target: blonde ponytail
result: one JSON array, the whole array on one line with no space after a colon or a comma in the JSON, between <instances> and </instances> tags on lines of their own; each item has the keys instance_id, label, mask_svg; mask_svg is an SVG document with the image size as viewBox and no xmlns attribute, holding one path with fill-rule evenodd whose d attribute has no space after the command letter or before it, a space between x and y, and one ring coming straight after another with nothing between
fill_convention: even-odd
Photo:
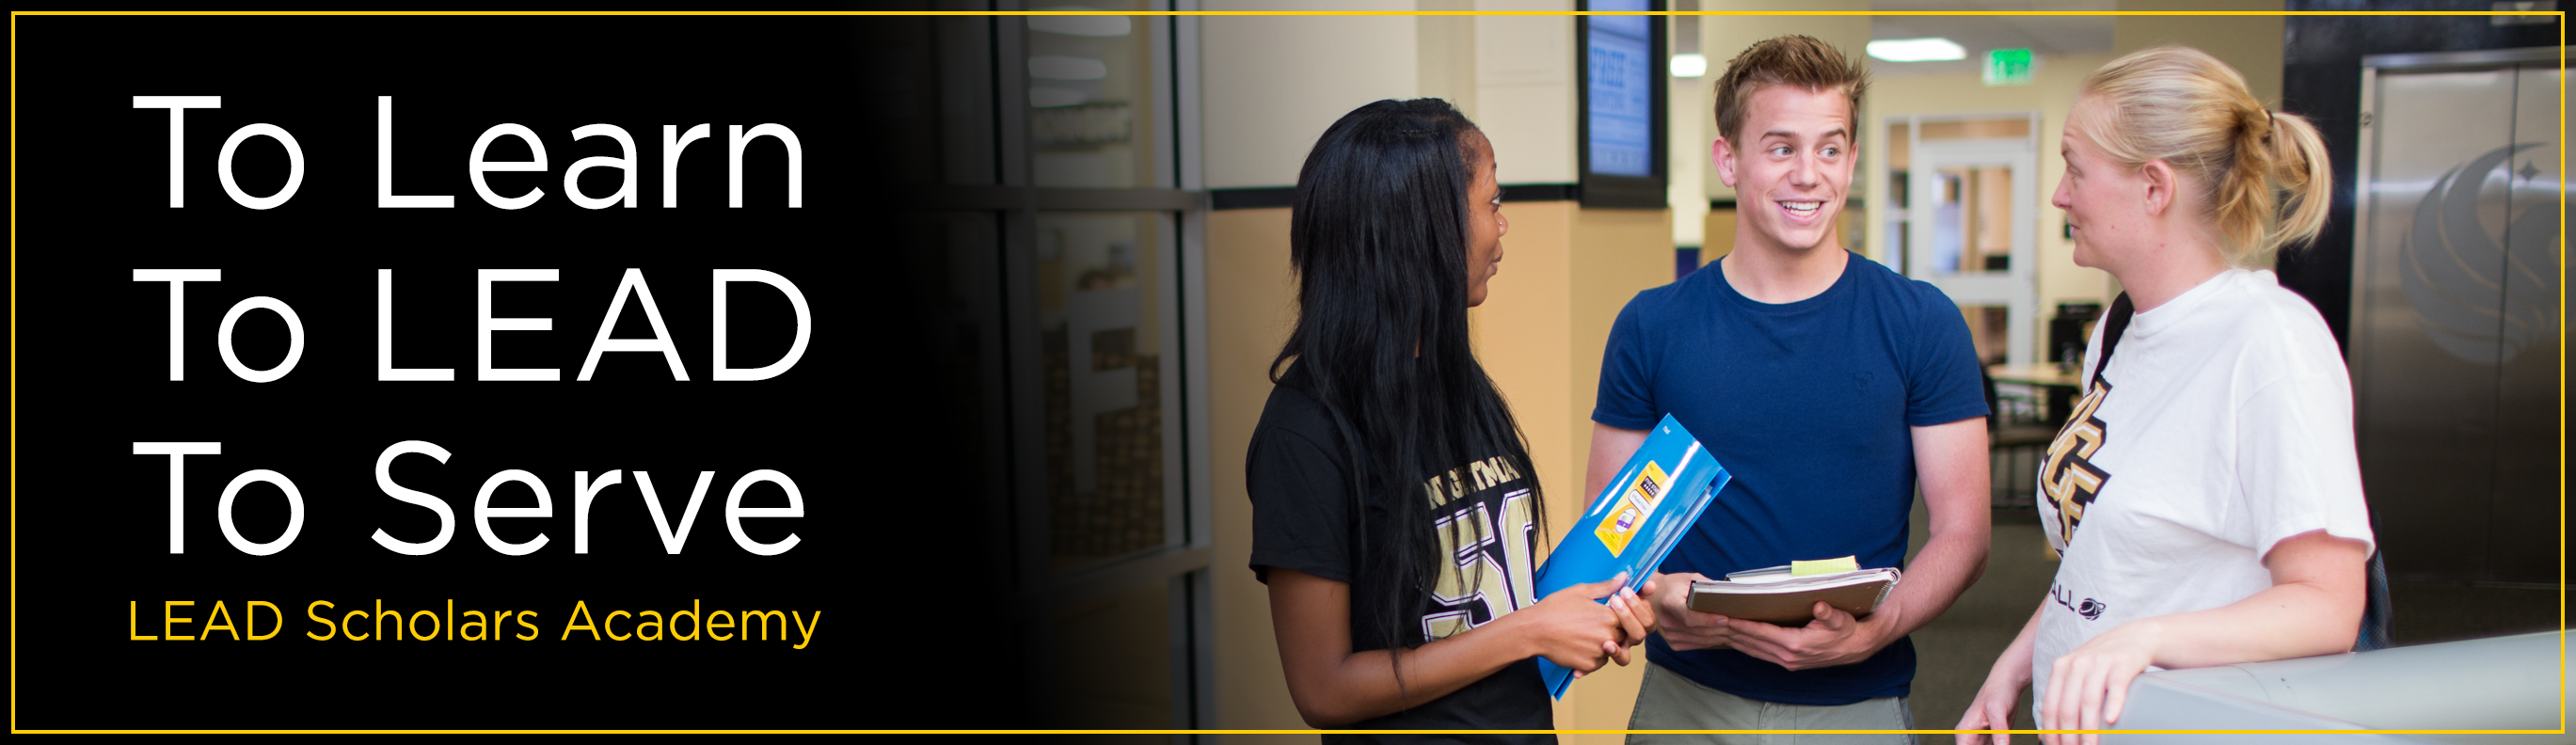
<instances>
[{"instance_id":1,"label":"blonde ponytail","mask_svg":"<svg viewBox=\"0 0 2576 745\"><path fill-rule=\"evenodd\" d=\"M2275 164L2275 180L2289 196L2279 221L2261 248L2264 252L2288 246L2305 244L2317 237L2325 224L2330 207L2332 186L2331 163L2319 130L2301 116L2276 112L2272 116L2275 132L2270 142Z\"/></svg>"},{"instance_id":2,"label":"blonde ponytail","mask_svg":"<svg viewBox=\"0 0 2576 745\"><path fill-rule=\"evenodd\" d=\"M2311 241L2322 228L2330 202L2331 168L2318 131L2301 117L2268 111L2251 93L2240 73L2213 57L2190 47L2166 46L2139 51L2112 61L2084 80L2080 94L2101 104L2103 114L2075 122L2105 153L2131 167L2162 159L2200 192L2223 257L2232 265L2244 266L2285 245Z\"/></svg>"}]
</instances>

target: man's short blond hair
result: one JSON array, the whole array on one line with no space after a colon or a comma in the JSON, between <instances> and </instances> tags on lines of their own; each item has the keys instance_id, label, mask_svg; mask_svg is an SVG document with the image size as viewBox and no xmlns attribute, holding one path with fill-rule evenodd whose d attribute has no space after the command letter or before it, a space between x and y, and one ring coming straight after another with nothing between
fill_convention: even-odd
<instances>
[{"instance_id":1,"label":"man's short blond hair","mask_svg":"<svg viewBox=\"0 0 2576 745\"><path fill-rule=\"evenodd\" d=\"M1866 72L1856 62L1824 41L1808 36L1794 35L1773 38L1754 44L1731 61L1714 88L1714 114L1722 136L1735 143L1747 116L1752 96L1763 88L1785 85L1812 91L1842 90L1849 98L1850 112L1856 121L1868 83Z\"/></svg>"}]
</instances>

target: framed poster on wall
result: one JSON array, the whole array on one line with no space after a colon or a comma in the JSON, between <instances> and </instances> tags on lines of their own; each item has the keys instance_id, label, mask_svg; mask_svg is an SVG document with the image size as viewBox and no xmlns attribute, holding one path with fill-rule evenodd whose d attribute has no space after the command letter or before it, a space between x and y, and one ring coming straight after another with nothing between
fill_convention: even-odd
<instances>
[{"instance_id":1,"label":"framed poster on wall","mask_svg":"<svg viewBox=\"0 0 2576 745\"><path fill-rule=\"evenodd\" d=\"M1667 52L1664 17L1650 15L1584 15L1577 18L1578 119L1580 200L1584 207L1660 209L1666 205L1666 117L1667 95L1662 80ZM1579 11L1661 11L1665 6L1663 0L1578 0Z\"/></svg>"}]
</instances>

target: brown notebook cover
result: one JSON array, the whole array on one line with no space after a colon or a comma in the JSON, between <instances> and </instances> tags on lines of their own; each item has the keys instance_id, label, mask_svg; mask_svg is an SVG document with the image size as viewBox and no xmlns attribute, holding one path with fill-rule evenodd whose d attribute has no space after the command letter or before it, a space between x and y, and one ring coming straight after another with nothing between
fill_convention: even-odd
<instances>
[{"instance_id":1,"label":"brown notebook cover","mask_svg":"<svg viewBox=\"0 0 2576 745\"><path fill-rule=\"evenodd\" d=\"M1794 627L1814 620L1813 605L1819 599L1858 618L1871 614L1898 580L1896 573L1886 572L1882 576L1856 584L1822 587L1800 587L1805 581L1759 584L1701 580L1693 582L1688 606L1695 611Z\"/></svg>"}]
</instances>

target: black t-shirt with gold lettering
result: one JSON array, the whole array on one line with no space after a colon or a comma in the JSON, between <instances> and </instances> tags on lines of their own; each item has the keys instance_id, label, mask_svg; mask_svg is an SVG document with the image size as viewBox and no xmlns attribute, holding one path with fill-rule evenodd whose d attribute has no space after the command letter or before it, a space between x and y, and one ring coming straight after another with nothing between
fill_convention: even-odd
<instances>
[{"instance_id":1,"label":"black t-shirt with gold lettering","mask_svg":"<svg viewBox=\"0 0 2576 745\"><path fill-rule=\"evenodd\" d=\"M1374 615L1375 578L1361 577L1358 547L1390 544L1385 496L1372 494L1366 505L1366 535L1353 511L1346 449L1326 407L1303 390L1304 376L1293 367L1271 394L1252 438L1246 466L1248 492L1254 507L1251 569L1266 582L1268 568L1285 568L1352 585L1352 635L1354 652L1391 646L1366 620ZM1407 601L1420 611L1420 635L1399 642L1412 647L1462 632L1534 603L1534 546L1539 539L1530 480L1501 457L1489 457L1425 479L1422 491L1411 495L1436 505L1428 513L1448 561L1431 593L1414 593ZM1461 690L1398 713L1349 725L1351 729L1547 729L1553 727L1552 711L1534 658L1522 660ZM1327 741L1374 741L1388 738L1354 735L1327 735ZM1508 736L1509 741L1553 742L1553 735ZM1403 736L1409 742L1453 740L1458 738ZM1476 742L1494 742L1494 736L1477 735Z\"/></svg>"}]
</instances>

